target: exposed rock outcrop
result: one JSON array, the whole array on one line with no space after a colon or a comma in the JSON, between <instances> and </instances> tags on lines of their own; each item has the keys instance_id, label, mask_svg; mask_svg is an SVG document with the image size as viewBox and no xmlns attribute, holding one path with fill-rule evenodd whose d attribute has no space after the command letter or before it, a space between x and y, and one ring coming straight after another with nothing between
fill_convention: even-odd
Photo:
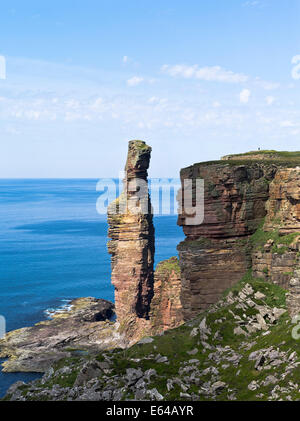
<instances>
[{"instance_id":1,"label":"exposed rock outcrop","mask_svg":"<svg viewBox=\"0 0 300 421\"><path fill-rule=\"evenodd\" d=\"M150 305L153 295L154 273L153 269L154 259L154 230L152 213L147 181L147 172L150 160L151 148L141 141L130 141L128 155L125 171L124 190L120 197L109 206L108 210L109 236L111 240L108 244L108 250L112 257L112 282L115 287L115 301L117 318L124 324L139 318L147 320L149 316Z\"/></svg>"},{"instance_id":2,"label":"exposed rock outcrop","mask_svg":"<svg viewBox=\"0 0 300 421\"><path fill-rule=\"evenodd\" d=\"M299 169L300 157L299 153L268 151L262 151L253 153L225 157L220 161L196 164L181 171L182 193L178 195L180 203L184 194L184 181L188 179L205 179L204 204L204 224L190 225L183 210L178 219L178 224L182 227L187 239L178 246L182 283L182 293L181 298L185 320L195 317L199 312L217 301L223 291L237 282L253 266L255 276L263 277L284 287L288 287L289 280L298 264L299 241L296 234L300 232L299 210L300 184ZM263 232L277 229L278 237L289 234L294 236L283 240L282 245L278 239L277 245L271 244L257 248L253 241L252 237L266 218ZM266 241L271 239L266 235Z\"/></svg>"},{"instance_id":3,"label":"exposed rock outcrop","mask_svg":"<svg viewBox=\"0 0 300 421\"><path fill-rule=\"evenodd\" d=\"M173 257L168 260L159 263L155 271L154 296L152 300L150 313L151 327L152 334L161 332L170 329L175 328L183 322L183 317L181 301L181 284L180 269L177 257Z\"/></svg>"},{"instance_id":4,"label":"exposed rock outcrop","mask_svg":"<svg viewBox=\"0 0 300 421\"><path fill-rule=\"evenodd\" d=\"M300 312L300 303L298 298L297 283L298 276L296 274L300 266L300 167L295 168L279 168L274 179L270 184L269 199L266 204L267 215L259 236L261 240L254 243L252 258L252 266L254 276L265 279L282 287L290 291L290 296L288 302L288 306L291 314L295 314L296 311Z\"/></svg>"},{"instance_id":5,"label":"exposed rock outcrop","mask_svg":"<svg viewBox=\"0 0 300 421\"><path fill-rule=\"evenodd\" d=\"M255 247L252 254L252 265L253 275L258 278L262 278L280 286L288 290L290 286L290 280L293 275L296 268L300 266L299 249L300 251L300 234L293 242L291 237L291 244L285 243L287 239L279 237L276 242L273 240L267 240L263 246Z\"/></svg>"},{"instance_id":6,"label":"exposed rock outcrop","mask_svg":"<svg viewBox=\"0 0 300 421\"><path fill-rule=\"evenodd\" d=\"M289 283L289 292L287 295L287 306L291 317L298 316L300 313L299 308L300 310L300 269L296 269Z\"/></svg>"},{"instance_id":7,"label":"exposed rock outcrop","mask_svg":"<svg viewBox=\"0 0 300 421\"><path fill-rule=\"evenodd\" d=\"M295 168L287 168L278 170L274 179L270 186L269 200L266 207L267 209L267 215L264 229L267 231L271 231L278 228L280 234L284 235L299 231L300 227L300 167Z\"/></svg>"},{"instance_id":8,"label":"exposed rock outcrop","mask_svg":"<svg viewBox=\"0 0 300 421\"><path fill-rule=\"evenodd\" d=\"M205 183L204 210L205 210L203 224L199 225L187 225L185 222L186 216L184 212L178 217L178 224L183 227L183 230L188 240L196 240L200 237L221 239L237 237L241 237L252 234L256 229L264 216L266 215L265 204L269 197L269 183L274 177L276 173L276 165L263 163L254 161L247 165L239 163L228 163L225 161L220 161L216 163L200 163L184 169L180 173L182 183L187 179L194 180L199 179L203 179Z\"/></svg>"},{"instance_id":9,"label":"exposed rock outcrop","mask_svg":"<svg viewBox=\"0 0 300 421\"><path fill-rule=\"evenodd\" d=\"M115 287L115 301L117 318L120 324L120 331L125 334L131 344L135 341L148 334L155 332L160 332L176 326L182 322L182 315L180 299L181 283L179 266L176 258L159 264L155 273L153 269L154 259L154 231L152 209L148 190L147 175L150 160L151 148L141 141L130 141L129 145L128 156L125 170L124 191L116 201L110 204L108 211L109 235L111 240L108 244L108 250L112 257L112 282Z\"/></svg>"},{"instance_id":10,"label":"exposed rock outcrop","mask_svg":"<svg viewBox=\"0 0 300 421\"><path fill-rule=\"evenodd\" d=\"M187 225L184 211L178 218L178 224L182 226L187 239L178 246L182 280L182 300L185 320L196 316L199 312L217 301L224 290L238 282L251 266L251 253L248 244L250 235L254 233L266 214L265 204L268 199L269 189L269 182L275 176L276 168L273 164L267 164L253 161L251 165L244 165L239 162L234 164L221 161L217 163L207 163L197 164L181 171L182 189L184 195L184 180L202 178L205 182L204 205L204 220L202 225Z\"/></svg>"},{"instance_id":11,"label":"exposed rock outcrop","mask_svg":"<svg viewBox=\"0 0 300 421\"><path fill-rule=\"evenodd\" d=\"M27 327L9 332L0 342L0 357L9 359L3 363L3 371L10 372L44 372L55 362L65 357L69 357L78 352L83 352L96 353L102 350L125 346L127 340L121 337L114 323L109 320L114 315L114 306L111 302L104 300L92 298L80 298L72 301L70 310L61 311L53 315L53 319L49 320L43 321L31 327Z\"/></svg>"}]
</instances>

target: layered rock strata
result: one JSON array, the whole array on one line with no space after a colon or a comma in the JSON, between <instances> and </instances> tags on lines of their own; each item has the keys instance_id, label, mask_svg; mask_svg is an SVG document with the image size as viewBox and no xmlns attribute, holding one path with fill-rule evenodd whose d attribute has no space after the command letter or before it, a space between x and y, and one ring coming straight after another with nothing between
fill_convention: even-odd
<instances>
[{"instance_id":1,"label":"layered rock strata","mask_svg":"<svg viewBox=\"0 0 300 421\"><path fill-rule=\"evenodd\" d=\"M163 331L177 327L183 322L183 317L181 299L181 282L180 269L177 257L173 257L168 260L160 262L157 266L154 277L154 296L152 300L150 313L151 329L152 333L159 333Z\"/></svg>"},{"instance_id":2,"label":"layered rock strata","mask_svg":"<svg viewBox=\"0 0 300 421\"><path fill-rule=\"evenodd\" d=\"M286 168L278 170L274 179L270 186L270 191L269 200L266 207L267 211L267 215L264 228L267 231L271 231L275 228L278 228L280 234L284 235L296 232L299 232L300 224L300 166L295 168Z\"/></svg>"},{"instance_id":3,"label":"layered rock strata","mask_svg":"<svg viewBox=\"0 0 300 421\"><path fill-rule=\"evenodd\" d=\"M300 155L296 153L279 153L272 150L234 156L228 156L220 161L196 164L181 171L182 190L178 196L179 208L184 208L178 219L178 224L182 227L187 239L178 246L182 283L181 298L185 320L195 317L199 312L217 301L225 289L238 282L253 264L254 276L262 277L287 288L291 277L298 264L299 244L296 232L300 232L299 215L299 171ZM202 224L191 225L184 209L185 180L204 179L204 220ZM271 242L273 237L263 234L267 231L277 230L276 244L261 244L258 249L252 236L259 228L262 232L262 237ZM293 236L283 239L283 245L278 238L285 235ZM196 203L194 186L192 190L193 203ZM265 226L260 228L265 220ZM278 253L277 246L281 249Z\"/></svg>"},{"instance_id":4,"label":"layered rock strata","mask_svg":"<svg viewBox=\"0 0 300 421\"><path fill-rule=\"evenodd\" d=\"M252 256L253 264L253 272L254 276L267 280L289 290L289 307L291 314L295 313L297 307L300 312L300 302L298 298L297 279L299 279L300 257L300 167L294 168L279 168L274 179L270 185L269 201L266 204L267 215L260 236L263 241L255 242Z\"/></svg>"},{"instance_id":5,"label":"layered rock strata","mask_svg":"<svg viewBox=\"0 0 300 421\"><path fill-rule=\"evenodd\" d=\"M127 160L125 169L124 190L118 199L110 204L108 210L109 235L111 239L107 246L112 258L112 282L115 288L115 302L117 318L120 325L120 332L124 333L131 344L143 336L163 331L179 325L183 320L180 300L181 290L180 270L178 264L177 258L173 258L168 261L159 263L155 275L153 270L154 260L154 231L152 209L148 190L147 171L149 167L151 148L142 141L130 141Z\"/></svg>"},{"instance_id":6,"label":"layered rock strata","mask_svg":"<svg viewBox=\"0 0 300 421\"><path fill-rule=\"evenodd\" d=\"M299 316L300 311L300 269L296 269L289 283L289 292L287 295L287 306L291 317L298 316ZM299 323L298 318L297 321Z\"/></svg>"},{"instance_id":7,"label":"layered rock strata","mask_svg":"<svg viewBox=\"0 0 300 421\"><path fill-rule=\"evenodd\" d=\"M153 219L147 181L147 172L150 160L151 148L141 141L130 141L129 145L128 156L125 169L124 190L118 199L109 205L108 212L109 236L111 240L108 244L108 250L112 257L112 274L111 279L115 289L115 301L117 318L123 324L136 319L149 319L150 306L153 295L154 273L153 269L154 259L154 232Z\"/></svg>"},{"instance_id":8,"label":"layered rock strata","mask_svg":"<svg viewBox=\"0 0 300 421\"><path fill-rule=\"evenodd\" d=\"M178 220L178 224L182 227L187 239L178 246L182 281L182 294L181 299L184 310L184 319L188 320L218 300L224 290L238 282L251 266L251 253L248 244L249 238L255 231L266 214L265 206L269 193L269 182L275 177L276 167L272 164L266 164L254 161L251 165L245 165L240 162L232 164L225 161L214 163L197 164L181 171L182 189L179 200L185 195L184 184L185 179L204 179L204 222L199 225L187 225L184 209Z\"/></svg>"}]
</instances>

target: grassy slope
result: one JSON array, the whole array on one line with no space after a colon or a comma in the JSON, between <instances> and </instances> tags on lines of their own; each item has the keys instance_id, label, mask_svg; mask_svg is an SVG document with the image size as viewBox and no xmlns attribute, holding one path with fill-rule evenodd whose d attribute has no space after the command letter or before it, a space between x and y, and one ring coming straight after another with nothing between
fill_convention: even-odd
<instances>
[{"instance_id":1,"label":"grassy slope","mask_svg":"<svg viewBox=\"0 0 300 421\"><path fill-rule=\"evenodd\" d=\"M250 155L265 155L275 157L282 159L291 159L300 158L300 151L285 151L267 150L261 150L257 151L251 151L244 153L243 153L231 155L228 156L233 156L238 157Z\"/></svg>"},{"instance_id":2,"label":"grassy slope","mask_svg":"<svg viewBox=\"0 0 300 421\"><path fill-rule=\"evenodd\" d=\"M227 160L218 160L203 162L196 163L193 165L182 170L183 171L189 168L200 166L216 165L227 166L237 166L244 165L251 166L256 164L260 164L277 165L281 167L294 167L300 165L300 151L290 152L286 151L264 150L259 151L255 151L238 154L231 155L227 155L231 158ZM260 154L264 158L257 159L252 156L259 156Z\"/></svg>"},{"instance_id":3,"label":"grassy slope","mask_svg":"<svg viewBox=\"0 0 300 421\"><path fill-rule=\"evenodd\" d=\"M256 396L258 392L248 390L248 384L253 380L263 380L275 370L259 372L254 369L254 362L248 360L249 354L254 351L272 346L277 347L280 343L285 342L279 349L284 350L299 350L299 358L300 354L299 344L291 336L292 325L287 315L283 315L278 324L272 327L268 336L262 336L260 332L254 334L245 340L245 336L237 336L232 332L236 326L232 313L242 315L241 311L236 309L234 305L224 306L220 303L216 312L203 314L191 322L179 328L168 332L164 336L156 337L152 344L136 345L126 351L116 352L114 361L116 373L128 368L129 359L142 359L137 363L130 363L131 367L146 369L154 367L162 377L153 381L151 386L156 388L167 400L180 400L180 391L179 387L167 394L166 379L177 376L180 367L190 359L198 359L203 369L213 365L207 357L213 351L209 350L204 351L203 347L198 345L198 338L190 336L192 328L198 325L205 315L207 319L207 325L212 331L212 337L218 331L223 336L223 340L209 340L210 345L228 346L235 351L240 352L243 344L247 342L256 342L251 349L242 352L243 356L238 366L234 369L231 365L224 369L219 367L221 376L220 380L229 385L231 389L237 391L236 396L237 400L259 400ZM274 285L253 278L248 274L241 282L228 292L238 293L246 283L251 284L254 290L264 293L267 297L262 301L256 300L258 304L265 304L276 307L285 307L285 291ZM171 364L157 364L154 360L142 360L149 355L158 353L168 357ZM300 382L300 370L279 384L284 387L288 381L292 380ZM261 400L265 400L268 395L270 387L275 385L266 387L259 390L266 396ZM217 400L227 400L228 395L227 391L217 396ZM188 356L187 352L196 348L200 349L196 355ZM215 321L226 317L226 321L219 326ZM300 398L300 393L296 390L293 398ZM210 375L201 377L203 381L210 380ZM196 391L197 387L193 386L188 392ZM249 309L247 316L253 314L253 310ZM200 400L209 400L209 398L200 396ZM276 374L281 371L277 367Z\"/></svg>"},{"instance_id":4,"label":"grassy slope","mask_svg":"<svg viewBox=\"0 0 300 421\"><path fill-rule=\"evenodd\" d=\"M158 375L151 380L148 389L155 388L163 395L165 400L191 400L180 395L182 388L176 385L168 393L166 380L177 377L189 385L187 392L196 400L228 400L231 393L238 400L267 400L276 385L260 386L258 390L250 391L247 386L254 380L262 382L271 374L280 377L286 370L288 362L284 362L280 366L259 371L254 368L255 362L248 359L250 353L273 346L290 355L293 350L298 354L296 359L300 361L300 351L299 342L292 338L291 331L294 326L286 313L280 317L276 324L269 327L269 334L263 335L262 331L254 333L246 338L242 335L233 334L237 325L234 317L238 316L245 319L246 323L249 318L256 314L256 310L250 307L245 311L239 308L236 302L228 303L226 296L237 297L246 284L251 285L255 294L258 290L266 296L262 299L250 298L258 305L280 308L285 308L285 297L286 291L277 286L252 277L250 272L241 282L226 292L223 299L211 309L190 322L176 329L168 331L164 335L154 337L153 343L143 344L137 344L126 350L119 349L98 355L97 360L102 361L109 359L111 363L111 369L105 378L98 377L104 390L110 379L120 387L124 386L123 378L128 368L141 368L144 372L149 369L155 369ZM216 367L219 371L218 381L226 383L226 388L213 397L202 393L201 388L202 383L209 382L213 383L216 379L211 374L201 375L201 385L185 381L185 374L181 372L184 367L195 366L190 360L199 359L198 369L200 372L209 367ZM63 387L72 387L83 361L90 357L76 357L67 360L63 360L54 367L56 371L65 365L71 367L72 371L68 375L54 374L44 385L40 385L41 390L50 389L55 385ZM286 393L280 392L279 399L286 399L287 394L294 400L300 399L299 387L289 386L294 383L300 385L300 369L296 368L283 379L278 382L279 386L287 389ZM204 349L199 339L199 335L191 336L192 329L196 328L204 317L211 333L206 341L212 349ZM211 358L211 354L219 347L225 349L226 345L229 349L223 353L224 359L216 364ZM227 351L240 354L241 359L236 367L226 360ZM124 400L135 398L131 387L126 387L123 396ZM169 363L159 363L154 360L157 354L168 357ZM22 386L24 396L28 394L29 386ZM36 394L31 400L39 400L43 397ZM187 353L197 348L197 353L191 356Z\"/></svg>"}]
</instances>

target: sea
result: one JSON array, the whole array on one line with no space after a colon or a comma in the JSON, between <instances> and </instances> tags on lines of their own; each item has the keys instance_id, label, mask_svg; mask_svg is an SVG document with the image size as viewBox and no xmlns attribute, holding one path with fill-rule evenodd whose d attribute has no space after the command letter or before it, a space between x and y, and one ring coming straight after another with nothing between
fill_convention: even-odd
<instances>
[{"instance_id":1,"label":"sea","mask_svg":"<svg viewBox=\"0 0 300 421\"><path fill-rule=\"evenodd\" d=\"M110 279L111 268L109 255L107 251L107 219L105 214L97 211L96 204L99 200L99 179L0 179L0 315L6 319L6 331L32 325L48 318L55 312L68 305L71 299L88 296L114 301L114 292ZM184 238L182 230L177 224L176 210L171 205L169 213L164 211L164 205L155 203L158 212L154 217L156 250L155 255L155 264L162 260L177 255L176 245ZM0 397L4 396L10 385L19 380L27 382L40 377L38 373L4 373L0 370ZM160 187L165 184L167 189L171 180L160 180ZM155 194L155 201L164 200L161 195Z\"/></svg>"}]
</instances>

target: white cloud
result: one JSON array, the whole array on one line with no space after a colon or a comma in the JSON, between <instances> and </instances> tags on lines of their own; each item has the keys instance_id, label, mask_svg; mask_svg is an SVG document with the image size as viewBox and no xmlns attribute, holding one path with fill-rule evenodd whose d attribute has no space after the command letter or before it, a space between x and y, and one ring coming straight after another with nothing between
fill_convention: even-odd
<instances>
[{"instance_id":1,"label":"white cloud","mask_svg":"<svg viewBox=\"0 0 300 421\"><path fill-rule=\"evenodd\" d=\"M291 62L295 65L292 69L291 75L294 80L299 80L300 78L300 55L297 55L293 57Z\"/></svg>"},{"instance_id":2,"label":"white cloud","mask_svg":"<svg viewBox=\"0 0 300 421\"><path fill-rule=\"evenodd\" d=\"M293 56L292 61L291 59L292 64L297 64L300 60L300 55L297 55Z\"/></svg>"},{"instance_id":3,"label":"white cloud","mask_svg":"<svg viewBox=\"0 0 300 421\"><path fill-rule=\"evenodd\" d=\"M243 89L240 93L239 98L240 96L240 102L244 104L248 103L251 95L251 91L248 89Z\"/></svg>"},{"instance_id":4,"label":"white cloud","mask_svg":"<svg viewBox=\"0 0 300 421\"><path fill-rule=\"evenodd\" d=\"M240 73L235 73L232 71L224 69L219 66L208 66L200 68L198 65L189 66L187 65L178 64L173 66L169 65L164 65L161 67L161 71L166 74L173 77L182 77L188 79L192 78L202 80L215 82L238 83L246 82L248 80L248 76Z\"/></svg>"},{"instance_id":5,"label":"white cloud","mask_svg":"<svg viewBox=\"0 0 300 421\"><path fill-rule=\"evenodd\" d=\"M21 131L16 129L17 128L11 127L6 127L5 130L6 133L12 135L17 135L21 134Z\"/></svg>"},{"instance_id":6,"label":"white cloud","mask_svg":"<svg viewBox=\"0 0 300 421\"><path fill-rule=\"evenodd\" d=\"M3 79L3 80L6 79L6 61L5 57L0 55L0 80Z\"/></svg>"},{"instance_id":7,"label":"white cloud","mask_svg":"<svg viewBox=\"0 0 300 421\"><path fill-rule=\"evenodd\" d=\"M298 96L282 97L280 91L275 94L259 89L258 84L263 80L250 77L246 85L214 85L208 84L200 89L174 89L174 80L170 77L161 77L154 86L150 82L152 75L145 75L136 71L126 78L124 84L131 75L129 87L143 82L143 90L131 88L121 89L118 82L122 77L121 70L113 84L99 84L98 73L90 71L79 72L81 76L73 80L69 77L73 72L58 65L59 72L54 72L50 65L41 65L37 75L45 75L49 67L51 73L59 73L58 79L53 81L49 75L46 86L43 79L38 79L40 85L36 85L36 77L24 78L23 86L18 87L9 80L3 85L4 89L0 97L0 119L3 123L1 134L8 127L22 130L22 135L40 130L73 130L84 129L92 137L96 129L110 135L114 131L128 136L156 138L160 136L171 139L174 135L187 140L197 137L200 131L219 146L219 139L231 139L235 137L241 139L249 139L249 144L261 136L270 139L268 146L273 147L272 141L285 144L288 134L295 135L299 132L300 110ZM198 88L197 77L205 77L197 72L201 69L197 66L186 67L176 70L178 77L185 77L188 82L192 81ZM257 100L257 107L237 106L237 101L241 100L242 105ZM291 105L286 101L295 100L295 106ZM112 80L110 75L102 80ZM217 74L220 79L220 69L213 76ZM33 64L27 68L37 68ZM168 65L165 71L171 71ZM257 92L259 101L253 92ZM276 107L268 106L275 103Z\"/></svg>"},{"instance_id":8,"label":"white cloud","mask_svg":"<svg viewBox=\"0 0 300 421\"><path fill-rule=\"evenodd\" d=\"M271 105L275 102L276 98L272 96L268 96L265 98L267 105Z\"/></svg>"},{"instance_id":9,"label":"white cloud","mask_svg":"<svg viewBox=\"0 0 300 421\"><path fill-rule=\"evenodd\" d=\"M122 60L125 65L129 60L129 57L127 56L123 56L123 59Z\"/></svg>"},{"instance_id":10,"label":"white cloud","mask_svg":"<svg viewBox=\"0 0 300 421\"><path fill-rule=\"evenodd\" d=\"M72 109L78 109L80 105L80 102L79 101L72 98L66 101L66 107Z\"/></svg>"},{"instance_id":11,"label":"white cloud","mask_svg":"<svg viewBox=\"0 0 300 421\"><path fill-rule=\"evenodd\" d=\"M269 91L278 89L280 86L280 84L279 83L262 80L260 78L256 78L255 83L258 86L264 89L265 90Z\"/></svg>"},{"instance_id":12,"label":"white cloud","mask_svg":"<svg viewBox=\"0 0 300 421\"><path fill-rule=\"evenodd\" d=\"M144 78L142 77L135 76L127 80L127 85L131 87L133 87L138 85L144 81Z\"/></svg>"},{"instance_id":13,"label":"white cloud","mask_svg":"<svg viewBox=\"0 0 300 421\"><path fill-rule=\"evenodd\" d=\"M280 123L280 127L285 128L290 128L295 126L295 125L292 121L288 120L286 120L281 122Z\"/></svg>"},{"instance_id":14,"label":"white cloud","mask_svg":"<svg viewBox=\"0 0 300 421\"><path fill-rule=\"evenodd\" d=\"M155 103L159 103L160 99L157 97L153 96L148 99L148 103L152 104Z\"/></svg>"}]
</instances>

